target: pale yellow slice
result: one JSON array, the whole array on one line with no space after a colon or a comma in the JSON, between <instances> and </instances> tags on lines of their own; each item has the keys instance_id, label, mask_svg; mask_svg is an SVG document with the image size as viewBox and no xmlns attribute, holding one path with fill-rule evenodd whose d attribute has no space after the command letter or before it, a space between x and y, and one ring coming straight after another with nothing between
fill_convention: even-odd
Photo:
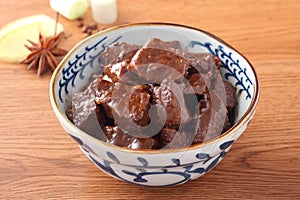
<instances>
[{"instance_id":1,"label":"pale yellow slice","mask_svg":"<svg viewBox=\"0 0 300 200\"><path fill-rule=\"evenodd\" d=\"M86 12L88 7L88 3L87 0L71 0L63 1L63 2L60 0L50 0L50 6L54 11L58 12L65 17L70 20L74 20L78 18L83 16Z\"/></svg>"},{"instance_id":2,"label":"pale yellow slice","mask_svg":"<svg viewBox=\"0 0 300 200\"><path fill-rule=\"evenodd\" d=\"M40 14L42 15L35 15L19 19L11 22L3 27L0 31L0 61L5 62L12 63L16 63L24 59L29 55L30 51L23 45L28 44L27 38L28 39L35 42L38 42L38 37L40 32L45 38L50 37L54 35L55 27L55 20L46 15ZM58 22L57 29L57 33L63 32L63 26Z\"/></svg>"}]
</instances>

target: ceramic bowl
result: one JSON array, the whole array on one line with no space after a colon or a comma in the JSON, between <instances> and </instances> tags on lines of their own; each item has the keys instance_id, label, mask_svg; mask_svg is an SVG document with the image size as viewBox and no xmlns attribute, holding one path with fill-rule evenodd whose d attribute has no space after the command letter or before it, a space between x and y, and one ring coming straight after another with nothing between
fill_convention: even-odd
<instances>
[{"instance_id":1,"label":"ceramic bowl","mask_svg":"<svg viewBox=\"0 0 300 200\"><path fill-rule=\"evenodd\" d=\"M259 97L259 84L254 69L247 59L225 42L210 33L194 28L176 24L158 23L142 23L127 25L111 28L93 35L79 42L65 57L53 74L50 85L50 98L53 109L62 127L78 144L84 155L103 171L115 178L131 183L148 186L170 186L184 183L196 179L210 171L213 168L222 160L233 144L242 134L246 129L253 116L256 109ZM223 78L228 80L237 88L236 92L237 104L235 123L233 127L215 139L199 144L184 148L157 150L132 150L111 145L101 141L91 136L74 126L68 119L65 113L70 106L71 102L71 98L73 94L84 89L89 83L91 74L103 72L99 66L100 60L98 55L109 45L115 42L125 42L133 44L144 44L148 39L156 37L166 41L175 40L179 40L183 49L194 52L208 52L220 58L222 62L221 69Z\"/></svg>"}]
</instances>

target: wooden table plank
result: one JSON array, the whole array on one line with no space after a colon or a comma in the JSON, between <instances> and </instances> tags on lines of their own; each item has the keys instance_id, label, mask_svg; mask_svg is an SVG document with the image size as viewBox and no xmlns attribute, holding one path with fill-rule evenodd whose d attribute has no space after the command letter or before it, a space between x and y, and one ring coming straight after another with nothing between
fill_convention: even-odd
<instances>
[{"instance_id":1,"label":"wooden table plank","mask_svg":"<svg viewBox=\"0 0 300 200\"><path fill-rule=\"evenodd\" d=\"M271 0L257 1L235 0L223 1L219 0L211 1L183 0L173 1L169 0L163 1L157 0L141 1L118 0L119 19L114 25L131 22L154 21L172 22L193 26L213 33L228 42L246 56L256 68L261 84L261 98L255 117L246 132L234 145L224 160L210 173L199 179L180 186L168 188L151 188L132 185L118 181L102 173L84 157L71 138L63 131L54 115L50 104L48 91L50 74L38 78L34 71L28 71L24 65L0 63L0 188L0 199L105 199L195 199L199 198L226 199L300 199L300 105L299 101L300 91L300 2L296 0ZM55 13L50 9L48 1L29 0L23 1L12 0L8 1L0 1L0 28L12 20L29 15L43 13L55 18ZM60 22L64 25L66 32L72 35L61 44L68 50L82 39L83 35L75 22L60 18ZM87 23L92 22L90 11L84 16Z\"/></svg>"}]
</instances>

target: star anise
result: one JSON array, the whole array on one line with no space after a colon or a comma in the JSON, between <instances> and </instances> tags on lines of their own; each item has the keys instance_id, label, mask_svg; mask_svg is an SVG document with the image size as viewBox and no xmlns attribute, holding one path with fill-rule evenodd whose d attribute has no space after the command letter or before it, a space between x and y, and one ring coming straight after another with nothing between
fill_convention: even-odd
<instances>
[{"instance_id":1,"label":"star anise","mask_svg":"<svg viewBox=\"0 0 300 200\"><path fill-rule=\"evenodd\" d=\"M30 46L25 44L26 48L32 52L27 56L28 57L20 62L20 63L24 64L28 64L28 69L36 69L38 75L41 75L46 72L50 67L53 72L55 70L58 64L60 59L65 55L66 55L67 51L58 47L58 45L63 35L63 32L53 37L47 38L49 39L44 38L40 33L39 36L39 41L40 42L36 43L30 40L27 41L32 45Z\"/></svg>"}]
</instances>

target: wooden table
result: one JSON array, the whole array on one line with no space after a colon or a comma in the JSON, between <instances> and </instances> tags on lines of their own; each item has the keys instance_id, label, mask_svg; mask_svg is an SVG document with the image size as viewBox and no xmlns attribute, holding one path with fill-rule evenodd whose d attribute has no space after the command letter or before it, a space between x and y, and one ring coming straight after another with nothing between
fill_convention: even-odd
<instances>
[{"instance_id":1,"label":"wooden table","mask_svg":"<svg viewBox=\"0 0 300 200\"><path fill-rule=\"evenodd\" d=\"M300 199L300 42L300 2L296 0L268 0L262 1L232 0L228 1L182 0L175 1L167 0L136 1L118 0L119 18L115 25L131 22L156 21L180 23L200 28L219 36L244 54L252 63L256 69L261 85L261 97L255 117L246 132L234 145L224 160L210 173L199 179L180 186L168 188L154 188L132 185L113 179L100 171L85 158L73 140L64 132L54 115L49 100L49 88L50 73L38 78L34 71L28 71L24 65L0 63L0 199L147 199L196 199L200 198L223 199ZM35 14L43 13L55 18L55 13L50 9L48 0L12 0L6 1L0 0L0 27L14 19ZM60 44L68 50L84 37L75 21L69 21L61 16L60 21L71 36ZM86 23L92 22L90 9L84 18Z\"/></svg>"}]
</instances>

